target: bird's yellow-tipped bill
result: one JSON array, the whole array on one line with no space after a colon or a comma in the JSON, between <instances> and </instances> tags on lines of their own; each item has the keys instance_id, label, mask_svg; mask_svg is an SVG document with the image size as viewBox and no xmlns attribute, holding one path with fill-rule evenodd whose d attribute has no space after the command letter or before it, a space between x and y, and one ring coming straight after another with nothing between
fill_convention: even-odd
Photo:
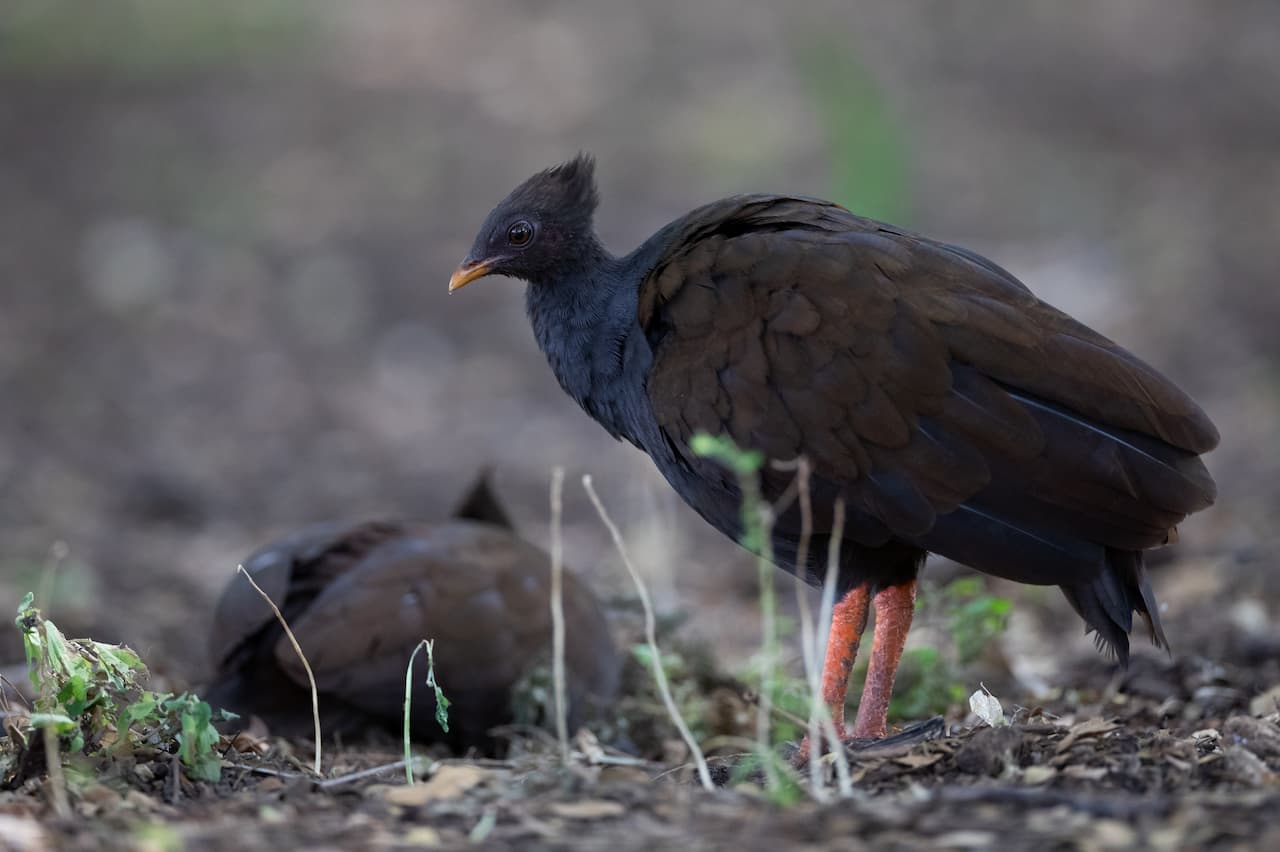
<instances>
[{"instance_id":1,"label":"bird's yellow-tipped bill","mask_svg":"<svg viewBox=\"0 0 1280 852\"><path fill-rule=\"evenodd\" d=\"M473 281L489 274L492 269L492 263L484 261L477 262L465 262L459 266L450 279L447 291L451 293Z\"/></svg>"}]
</instances>

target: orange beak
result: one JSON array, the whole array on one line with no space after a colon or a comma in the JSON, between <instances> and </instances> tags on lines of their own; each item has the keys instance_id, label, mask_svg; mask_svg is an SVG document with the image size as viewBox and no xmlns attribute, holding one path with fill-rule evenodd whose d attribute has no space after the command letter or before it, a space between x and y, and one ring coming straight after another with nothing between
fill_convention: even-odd
<instances>
[{"instance_id":1,"label":"orange beak","mask_svg":"<svg viewBox=\"0 0 1280 852\"><path fill-rule=\"evenodd\" d=\"M452 275L449 282L448 292L452 293L473 281L487 275L492 271L493 263L488 261L473 261L467 260L462 263Z\"/></svg>"}]
</instances>

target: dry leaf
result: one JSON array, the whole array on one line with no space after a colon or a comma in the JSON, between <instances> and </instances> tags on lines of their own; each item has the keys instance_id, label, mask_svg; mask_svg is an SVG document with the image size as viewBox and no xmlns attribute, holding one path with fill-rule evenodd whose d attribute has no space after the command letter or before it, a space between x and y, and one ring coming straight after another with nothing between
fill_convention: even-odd
<instances>
[{"instance_id":1,"label":"dry leaf","mask_svg":"<svg viewBox=\"0 0 1280 852\"><path fill-rule=\"evenodd\" d=\"M430 826L413 826L406 831L403 836L397 839L398 843L411 847L435 847L441 845L442 839L438 831Z\"/></svg>"},{"instance_id":2,"label":"dry leaf","mask_svg":"<svg viewBox=\"0 0 1280 852\"><path fill-rule=\"evenodd\" d=\"M554 815L568 819L590 820L595 819L616 818L624 815L626 811L625 807L618 802L607 800L580 800L582 801L554 803L550 805L550 810Z\"/></svg>"},{"instance_id":3,"label":"dry leaf","mask_svg":"<svg viewBox=\"0 0 1280 852\"><path fill-rule=\"evenodd\" d=\"M270 744L265 737L257 735L250 731L239 731L230 741L230 748L239 753L251 752L260 755L264 755L270 751Z\"/></svg>"},{"instance_id":4,"label":"dry leaf","mask_svg":"<svg viewBox=\"0 0 1280 852\"><path fill-rule=\"evenodd\" d=\"M427 782L410 786L389 787L383 797L390 803L407 806L417 806L436 800L454 798L458 797L489 779L493 773L479 767L467 765L443 765Z\"/></svg>"},{"instance_id":5,"label":"dry leaf","mask_svg":"<svg viewBox=\"0 0 1280 852\"><path fill-rule=\"evenodd\" d=\"M1003 709L999 700L985 689L978 689L969 698L969 705L972 712L988 725L992 727L998 727L1007 723L1005 719Z\"/></svg>"},{"instance_id":6,"label":"dry leaf","mask_svg":"<svg viewBox=\"0 0 1280 852\"><path fill-rule=\"evenodd\" d=\"M606 755L596 736L588 728L581 728L574 737L574 745L584 756L589 764L595 765L604 761Z\"/></svg>"},{"instance_id":7,"label":"dry leaf","mask_svg":"<svg viewBox=\"0 0 1280 852\"><path fill-rule=\"evenodd\" d=\"M1263 716L1280 710L1280 683L1255 697L1249 703L1250 714L1256 716Z\"/></svg>"},{"instance_id":8,"label":"dry leaf","mask_svg":"<svg viewBox=\"0 0 1280 852\"><path fill-rule=\"evenodd\" d=\"M1076 724L1071 727L1066 735L1059 743L1056 750L1057 754L1062 754L1083 738L1105 734L1120 728L1116 723L1096 717Z\"/></svg>"},{"instance_id":9,"label":"dry leaf","mask_svg":"<svg viewBox=\"0 0 1280 852\"><path fill-rule=\"evenodd\" d=\"M0 837L4 838L6 848L16 850L20 852L43 850L50 848L48 837L45 830L36 820L0 814Z\"/></svg>"},{"instance_id":10,"label":"dry leaf","mask_svg":"<svg viewBox=\"0 0 1280 852\"><path fill-rule=\"evenodd\" d=\"M943 754L939 753L911 753L896 758L892 761L899 765L912 769L918 769L930 766L942 759Z\"/></svg>"},{"instance_id":11,"label":"dry leaf","mask_svg":"<svg viewBox=\"0 0 1280 852\"><path fill-rule=\"evenodd\" d=\"M1125 823L1115 819L1102 819L1093 822L1091 826L1092 840L1096 842L1098 847L1105 849L1123 849L1132 848L1136 843L1138 839L1136 831L1130 826Z\"/></svg>"},{"instance_id":12,"label":"dry leaf","mask_svg":"<svg viewBox=\"0 0 1280 852\"><path fill-rule=\"evenodd\" d=\"M598 781L601 785L618 784L622 785L633 784L648 784L651 780L650 773L638 767L621 765L606 765L600 769Z\"/></svg>"},{"instance_id":13,"label":"dry leaf","mask_svg":"<svg viewBox=\"0 0 1280 852\"><path fill-rule=\"evenodd\" d=\"M1037 765L1028 767L1022 772L1022 779L1024 783L1030 786L1036 786L1047 782L1057 775L1057 771L1054 767Z\"/></svg>"},{"instance_id":14,"label":"dry leaf","mask_svg":"<svg viewBox=\"0 0 1280 852\"><path fill-rule=\"evenodd\" d=\"M976 830L956 830L937 835L931 842L936 848L959 849L989 849L994 847L999 838L995 833Z\"/></svg>"},{"instance_id":15,"label":"dry leaf","mask_svg":"<svg viewBox=\"0 0 1280 852\"><path fill-rule=\"evenodd\" d=\"M284 780L279 777L273 776L269 776L259 781L256 787L257 791L263 793L274 793L280 791L285 785Z\"/></svg>"},{"instance_id":16,"label":"dry leaf","mask_svg":"<svg viewBox=\"0 0 1280 852\"><path fill-rule=\"evenodd\" d=\"M1077 780L1089 780L1093 781L1100 780L1106 777L1110 770L1104 767L1089 767L1078 765L1069 765L1060 770L1061 774L1065 777Z\"/></svg>"}]
</instances>

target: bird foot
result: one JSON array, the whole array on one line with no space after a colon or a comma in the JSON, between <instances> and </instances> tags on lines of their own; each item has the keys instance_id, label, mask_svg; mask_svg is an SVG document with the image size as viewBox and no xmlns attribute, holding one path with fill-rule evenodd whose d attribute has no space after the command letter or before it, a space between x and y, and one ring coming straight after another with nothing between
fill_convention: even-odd
<instances>
[{"instance_id":1,"label":"bird foot","mask_svg":"<svg viewBox=\"0 0 1280 852\"><path fill-rule=\"evenodd\" d=\"M878 735L872 733L862 732L846 727L839 734L840 743L847 754L852 753L879 742L884 738L885 732ZM798 768L806 767L815 750L807 734L801 741L792 759L792 764ZM831 752L829 739L825 736L820 736L818 740L819 746L815 753L819 758Z\"/></svg>"},{"instance_id":2,"label":"bird foot","mask_svg":"<svg viewBox=\"0 0 1280 852\"><path fill-rule=\"evenodd\" d=\"M917 744L946 735L946 729L943 717L939 716L908 726L890 736L885 732L878 736L859 731L846 729L840 738L845 754L850 757L857 756L888 755L908 751ZM793 766L798 769L805 768L814 753L807 735L799 745L791 760ZM819 759L829 752L825 738L820 738L822 749L818 755Z\"/></svg>"}]
</instances>

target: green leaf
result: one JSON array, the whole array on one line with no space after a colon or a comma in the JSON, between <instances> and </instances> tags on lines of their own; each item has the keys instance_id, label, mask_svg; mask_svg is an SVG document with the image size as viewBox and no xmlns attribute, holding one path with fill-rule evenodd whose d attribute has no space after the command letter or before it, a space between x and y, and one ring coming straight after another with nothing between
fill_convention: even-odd
<instances>
[{"instance_id":1,"label":"green leaf","mask_svg":"<svg viewBox=\"0 0 1280 852\"><path fill-rule=\"evenodd\" d=\"M82 714L100 698L96 695L90 697L88 693L88 685L83 675L76 674L67 679L57 694L57 701L64 706L68 715L77 718Z\"/></svg>"},{"instance_id":2,"label":"green leaf","mask_svg":"<svg viewBox=\"0 0 1280 852\"><path fill-rule=\"evenodd\" d=\"M448 708L451 704L436 680L434 669L434 640L425 644L428 658L428 669L426 684L434 689L436 703L435 720L444 732L448 733Z\"/></svg>"},{"instance_id":3,"label":"green leaf","mask_svg":"<svg viewBox=\"0 0 1280 852\"><path fill-rule=\"evenodd\" d=\"M17 616L15 620L15 624L22 632L26 633L29 629L24 622L31 616L34 610L34 593L28 591L23 598L17 610Z\"/></svg>"},{"instance_id":4,"label":"green leaf","mask_svg":"<svg viewBox=\"0 0 1280 852\"><path fill-rule=\"evenodd\" d=\"M64 636L54 623L46 619L42 619L40 631L43 635L43 643L49 668L54 675L72 675L73 664L72 657L68 654L67 643Z\"/></svg>"},{"instance_id":5,"label":"green leaf","mask_svg":"<svg viewBox=\"0 0 1280 852\"><path fill-rule=\"evenodd\" d=\"M67 715L59 713L43 712L33 713L28 717L31 725L35 727L53 726L59 734L67 733L77 728L77 723Z\"/></svg>"},{"instance_id":6,"label":"green leaf","mask_svg":"<svg viewBox=\"0 0 1280 852\"><path fill-rule=\"evenodd\" d=\"M136 724L145 722L154 727L162 722L156 718L158 705L169 698L169 694L159 694L149 691L143 691L137 700L125 707L118 718L117 727L121 738Z\"/></svg>"},{"instance_id":7,"label":"green leaf","mask_svg":"<svg viewBox=\"0 0 1280 852\"><path fill-rule=\"evenodd\" d=\"M139 674L146 671L146 667L136 653L127 647L94 642L94 649L112 685L122 689L134 685Z\"/></svg>"},{"instance_id":8,"label":"green leaf","mask_svg":"<svg viewBox=\"0 0 1280 852\"><path fill-rule=\"evenodd\" d=\"M178 697L164 702L165 708L180 713L180 731L175 738L179 744L179 758L192 776L200 780L215 782L219 780L221 773L221 760L216 750L219 734L212 724L212 709L209 704L188 693L184 693Z\"/></svg>"},{"instance_id":9,"label":"green leaf","mask_svg":"<svg viewBox=\"0 0 1280 852\"><path fill-rule=\"evenodd\" d=\"M444 694L439 686L434 686L434 690L437 704L436 705L435 720L444 732L448 732L448 708L451 703Z\"/></svg>"}]
</instances>

